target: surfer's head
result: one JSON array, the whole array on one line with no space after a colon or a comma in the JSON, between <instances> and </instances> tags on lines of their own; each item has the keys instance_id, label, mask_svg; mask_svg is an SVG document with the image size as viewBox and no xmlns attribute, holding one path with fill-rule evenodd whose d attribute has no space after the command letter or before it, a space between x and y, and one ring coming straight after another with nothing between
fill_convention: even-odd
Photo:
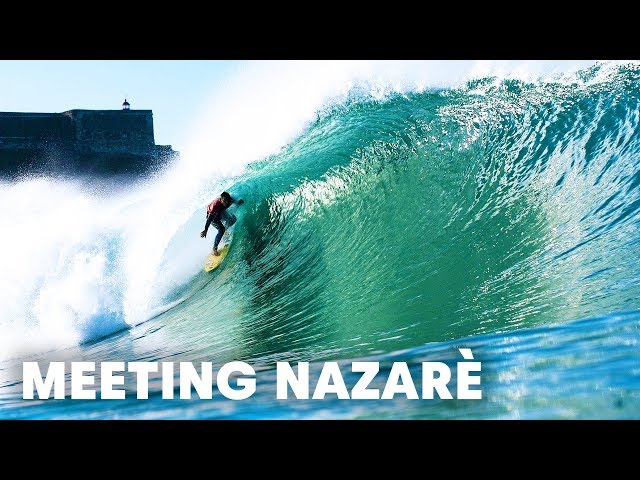
<instances>
[{"instance_id":1,"label":"surfer's head","mask_svg":"<svg viewBox=\"0 0 640 480\"><path fill-rule=\"evenodd\" d=\"M229 207L232 203L232 199L229 193L225 191L226 192L222 192L222 194L220 196L222 202L225 207Z\"/></svg>"}]
</instances>

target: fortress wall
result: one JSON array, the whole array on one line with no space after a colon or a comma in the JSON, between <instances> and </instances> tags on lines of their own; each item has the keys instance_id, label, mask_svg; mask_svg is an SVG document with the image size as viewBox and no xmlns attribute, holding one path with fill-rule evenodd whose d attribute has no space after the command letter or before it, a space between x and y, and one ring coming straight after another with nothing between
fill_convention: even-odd
<instances>
[{"instance_id":1,"label":"fortress wall","mask_svg":"<svg viewBox=\"0 0 640 480\"><path fill-rule=\"evenodd\" d=\"M151 148L155 145L154 138L152 111L148 110L126 111L110 111L72 110L63 114L71 119L74 131L74 137L77 147L83 150L98 151L143 151Z\"/></svg>"},{"instance_id":2,"label":"fortress wall","mask_svg":"<svg viewBox=\"0 0 640 480\"><path fill-rule=\"evenodd\" d=\"M0 112L0 178L13 178L18 175L31 172L64 172L70 174L86 173L95 174L135 173L148 171L169 161L177 156L170 146L155 146L152 110L71 110L63 113L26 113Z\"/></svg>"},{"instance_id":3,"label":"fortress wall","mask_svg":"<svg viewBox=\"0 0 640 480\"><path fill-rule=\"evenodd\" d=\"M60 114L52 113L22 113L0 112L0 141L10 142L25 141L29 142L38 141L56 141L60 142L71 141L73 136L73 128L70 119Z\"/></svg>"}]
</instances>

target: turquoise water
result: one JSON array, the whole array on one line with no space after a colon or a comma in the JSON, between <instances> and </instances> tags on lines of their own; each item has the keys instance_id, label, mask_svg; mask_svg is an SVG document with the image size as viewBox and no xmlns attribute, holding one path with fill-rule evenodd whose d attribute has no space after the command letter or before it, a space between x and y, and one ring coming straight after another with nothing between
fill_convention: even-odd
<instances>
[{"instance_id":1,"label":"turquoise water","mask_svg":"<svg viewBox=\"0 0 640 480\"><path fill-rule=\"evenodd\" d=\"M171 261L193 246L203 223L202 201L194 208L184 202L189 214L167 237L153 290L158 293L148 305L164 312L131 327L131 302L118 284L139 285L122 273L131 239L115 228L81 251L101 252L96 289L113 293L85 307L69 301L74 341L46 351L11 356L1 363L0 418L639 418L640 385L640 254L640 68L622 65L603 76L599 66L580 73L573 82L528 83L514 80L480 79L459 88L388 94L380 100L354 92L343 102L326 105L306 129L276 154L251 162L243 173L208 186L211 195L224 187L247 201L238 211L232 248L222 267L211 275L200 271L201 250L195 252L184 274ZM48 361L211 361L216 365L240 359L258 368L258 392L248 400L161 400L159 382L152 382L150 400L22 402L19 364L24 359ZM316 370L321 362L369 359L382 362L383 371L394 361L408 361L416 372L422 361L444 361L454 366L460 346L472 347L476 359L483 362L482 401L397 400L389 401L275 401L275 361L310 361ZM44 297L34 292L34 306ZM346 375L348 385L358 378Z\"/></svg>"}]
</instances>

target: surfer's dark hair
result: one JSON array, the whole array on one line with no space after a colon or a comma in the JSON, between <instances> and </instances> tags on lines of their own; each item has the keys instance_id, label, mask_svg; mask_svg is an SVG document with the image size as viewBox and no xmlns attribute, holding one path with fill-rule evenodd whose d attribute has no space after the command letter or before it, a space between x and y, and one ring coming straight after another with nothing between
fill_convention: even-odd
<instances>
[{"instance_id":1,"label":"surfer's dark hair","mask_svg":"<svg viewBox=\"0 0 640 480\"><path fill-rule=\"evenodd\" d=\"M220 197L222 198L226 198L230 200L231 200L231 195L227 192L225 191L221 193Z\"/></svg>"}]
</instances>

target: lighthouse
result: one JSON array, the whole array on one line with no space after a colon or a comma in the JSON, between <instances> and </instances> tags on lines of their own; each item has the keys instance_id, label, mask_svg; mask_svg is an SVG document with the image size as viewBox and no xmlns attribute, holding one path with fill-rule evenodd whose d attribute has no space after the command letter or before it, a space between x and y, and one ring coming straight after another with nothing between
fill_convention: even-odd
<instances>
[{"instance_id":1,"label":"lighthouse","mask_svg":"<svg viewBox=\"0 0 640 480\"><path fill-rule=\"evenodd\" d=\"M130 110L130 103L125 99L122 105L122 110Z\"/></svg>"}]
</instances>

